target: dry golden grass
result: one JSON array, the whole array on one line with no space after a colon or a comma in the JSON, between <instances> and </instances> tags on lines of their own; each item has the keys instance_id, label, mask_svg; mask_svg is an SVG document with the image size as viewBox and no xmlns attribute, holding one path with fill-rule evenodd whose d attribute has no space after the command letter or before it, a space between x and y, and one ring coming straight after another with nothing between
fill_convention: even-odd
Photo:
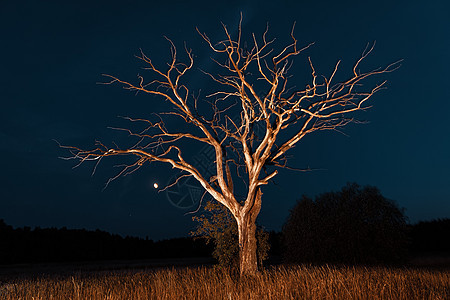
<instances>
[{"instance_id":1,"label":"dry golden grass","mask_svg":"<svg viewBox=\"0 0 450 300\"><path fill-rule=\"evenodd\" d=\"M0 299L7 299L409 299L450 299L450 271L437 271L412 269L345 267L329 267L300 266L296 267L276 267L265 270L253 278L239 279L235 278L225 271L210 267L147 270L143 271L133 270L90 273L71 276L44 276L34 279L18 279L0 284Z\"/></svg>"}]
</instances>

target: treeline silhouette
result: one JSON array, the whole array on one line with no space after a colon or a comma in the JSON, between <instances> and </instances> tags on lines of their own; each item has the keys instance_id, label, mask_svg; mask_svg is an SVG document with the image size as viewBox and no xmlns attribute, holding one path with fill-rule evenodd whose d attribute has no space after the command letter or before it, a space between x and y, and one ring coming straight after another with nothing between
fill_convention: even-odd
<instances>
[{"instance_id":1,"label":"treeline silhouette","mask_svg":"<svg viewBox=\"0 0 450 300\"><path fill-rule=\"evenodd\" d=\"M399 208L396 204L383 196L377 187L369 186L362 187L355 183L349 183L339 191L326 193L319 195L314 199L304 196L297 203L292 210L283 228L282 238L284 249L282 254L286 262L295 263L372 264L395 265L408 263L413 257L424 255L442 255L450 257L450 219L437 220L409 225L403 209Z\"/></svg>"},{"instance_id":2,"label":"treeline silhouette","mask_svg":"<svg viewBox=\"0 0 450 300\"><path fill-rule=\"evenodd\" d=\"M411 226L409 230L410 232L411 245L410 246L411 252L416 255L427 254L446 254L450 256L450 221L449 217L444 219L439 219L425 222L423 221Z\"/></svg>"},{"instance_id":3,"label":"treeline silhouette","mask_svg":"<svg viewBox=\"0 0 450 300\"><path fill-rule=\"evenodd\" d=\"M297 203L283 228L283 232L269 232L269 263L289 262L300 263L388 263L397 262L404 263L412 257L427 255L437 255L450 257L450 218L422 222L404 227L403 218L393 204L382 197L378 190L373 188L362 190L357 186L352 186L353 194L347 192L346 197L339 198L339 193L321 195L315 200L304 198ZM206 244L205 240L191 237L171 239L156 241L134 237L124 237L99 230L89 231L84 229L50 228L13 228L0 219L0 265L27 263L65 262L86 261L211 257L214 250L214 243ZM370 201L355 201L364 193L371 195ZM369 215L361 213L370 206ZM384 207L385 213L381 213L377 205ZM369 218L372 214L378 217ZM353 213L359 211L359 216ZM349 213L345 218L344 212Z\"/></svg>"},{"instance_id":4,"label":"treeline silhouette","mask_svg":"<svg viewBox=\"0 0 450 300\"><path fill-rule=\"evenodd\" d=\"M0 218L0 264L55 262L89 261L100 260L156 259L163 258L212 257L213 247L211 243L207 245L204 240L189 238L179 238L156 241L133 237L124 237L99 230L93 231L69 229L65 228L60 229L52 228L44 229L38 228L32 229L28 227L13 229ZM407 248L409 256L417 256L433 254L450 256L450 219L440 219L429 221L423 221L416 224L407 226ZM270 231L269 236L270 249L269 254L269 262L280 262L279 258L288 255L285 238L281 232ZM314 260L308 260L304 258L302 262L314 262Z\"/></svg>"},{"instance_id":5,"label":"treeline silhouette","mask_svg":"<svg viewBox=\"0 0 450 300\"><path fill-rule=\"evenodd\" d=\"M401 263L406 260L407 246L407 227L406 218L401 210L394 203L383 197L377 188L369 186L361 187L355 183L343 187L340 191L321 194L314 199L304 196L293 209L283 229L286 245L286 259L291 262L335 263L356 264Z\"/></svg>"},{"instance_id":6,"label":"treeline silhouette","mask_svg":"<svg viewBox=\"0 0 450 300\"><path fill-rule=\"evenodd\" d=\"M128 236L124 238L119 235L98 230L90 231L84 229L50 228L33 228L27 227L15 229L7 224L0 218L0 264L34 263L49 262L64 262L106 260L152 259L165 258L210 257L213 250L211 245L207 245L204 240L189 238L179 238L157 241Z\"/></svg>"}]
</instances>

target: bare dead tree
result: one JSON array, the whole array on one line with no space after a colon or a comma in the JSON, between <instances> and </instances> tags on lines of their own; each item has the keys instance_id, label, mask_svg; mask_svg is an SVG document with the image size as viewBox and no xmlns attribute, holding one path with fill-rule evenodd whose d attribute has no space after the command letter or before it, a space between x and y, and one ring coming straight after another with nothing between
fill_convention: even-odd
<instances>
[{"instance_id":1,"label":"bare dead tree","mask_svg":"<svg viewBox=\"0 0 450 300\"><path fill-rule=\"evenodd\" d=\"M193 176L212 197L223 205L232 213L238 225L241 275L254 274L258 270L256 253L255 222L261 208L262 187L276 176L279 168L287 168L286 152L308 134L321 130L337 130L355 120L348 115L368 108L369 99L384 87L386 82L367 88L361 83L370 77L391 72L399 67L399 62L365 72L360 71L360 64L373 51L373 46L367 47L354 65L352 72L347 80L337 82L335 78L341 61L334 66L330 76L318 76L312 62L308 57L312 81L301 90L293 86L289 74L293 59L312 45L300 47L292 29L290 43L277 51L273 48L274 40L268 40L268 27L259 39L252 33L251 47L243 46L241 21L235 38L223 24L225 39L214 44L207 35L197 30L206 43L216 55L214 61L223 69L223 75L204 72L220 88L207 96L211 101L211 113L209 117L198 112L198 98L192 96L192 90L182 82L185 76L194 67L194 57L191 50L185 47L186 63L181 62L174 44L170 39L171 60L164 69L156 67L152 60L141 51L139 58L156 79L149 81L138 75L136 84L105 74L110 80L107 84L118 83L128 90L162 97L172 105L172 110L166 114L160 114L157 122L146 119L129 119L147 124L145 130L137 132L126 129L129 134L140 139L133 147L123 149L98 143L96 149L86 150L75 147L64 147L71 151L71 159L79 160L80 164L87 161L98 161L110 156L131 155L137 159L126 166L111 180L140 168L144 163L161 162L169 164L174 168L185 172L185 176ZM181 143L185 139L204 144L215 151L215 176L207 178L183 155ZM245 198L237 199L233 181L241 168L246 171L241 176L246 183ZM168 129L167 114L182 119L186 125L187 130L173 131ZM264 134L255 135L256 125L264 128ZM238 111L237 120L230 117L231 110ZM230 152L237 154L231 157Z\"/></svg>"}]
</instances>

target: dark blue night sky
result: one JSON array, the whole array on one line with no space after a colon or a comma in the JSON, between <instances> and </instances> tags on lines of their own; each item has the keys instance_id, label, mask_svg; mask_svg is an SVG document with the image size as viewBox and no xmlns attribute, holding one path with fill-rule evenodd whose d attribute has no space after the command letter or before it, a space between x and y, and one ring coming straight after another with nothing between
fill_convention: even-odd
<instances>
[{"instance_id":1,"label":"dark blue night sky","mask_svg":"<svg viewBox=\"0 0 450 300\"><path fill-rule=\"evenodd\" d=\"M67 155L56 143L86 147L92 146L97 139L107 143L126 141L126 136L107 127L124 127L128 124L117 116L146 117L159 108L161 100L128 92L117 86L98 85L104 80L100 74L107 73L134 81L137 74L146 75L136 57L140 48L157 63L162 64L170 57L165 35L182 47L184 41L194 51L196 64L214 73L210 51L195 30L196 26L215 40L223 38L220 21L235 29L241 12L244 16L244 32L261 34L269 21L270 35L282 42L288 40L292 24L296 22L296 36L301 44L316 43L303 56L299 56L292 72L300 86L306 84L310 74L304 63L309 55L320 73L330 74L337 60L343 59L342 80L367 43L377 40L375 50L366 63L367 69L403 59L402 67L394 73L385 75L389 87L372 98L373 108L357 117L371 122L364 125L351 125L343 129L346 135L322 131L306 138L291 151L293 166L321 169L313 172L301 173L285 170L275 178L275 183L264 188L263 208L258 222L269 230L279 230L296 201L302 194L313 195L339 189L349 181L377 186L385 196L404 208L411 222L450 217L450 91L448 87L450 63L450 4L446 1L138 1L19 1L5 0L0 2L0 166L0 217L13 226L28 226L100 229L115 233L160 239L188 235L195 224L187 212L195 210L197 203L188 203L199 191L187 184L172 193L158 192L152 187L155 181L164 187L176 173L169 167L161 164L148 165L130 176L119 178L102 191L107 180L117 172L112 162L101 165L91 178L92 167L89 163L72 170L75 162L58 159ZM191 76L193 88L208 89L207 79L199 72ZM204 155L200 149L193 149L192 157ZM190 195L176 205L182 195Z\"/></svg>"}]
</instances>

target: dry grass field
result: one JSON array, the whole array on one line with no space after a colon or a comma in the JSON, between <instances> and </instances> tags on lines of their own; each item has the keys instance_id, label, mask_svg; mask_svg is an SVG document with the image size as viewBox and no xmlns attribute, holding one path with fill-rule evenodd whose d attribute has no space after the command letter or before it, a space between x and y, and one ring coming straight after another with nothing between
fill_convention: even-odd
<instances>
[{"instance_id":1,"label":"dry grass field","mask_svg":"<svg viewBox=\"0 0 450 300\"><path fill-rule=\"evenodd\" d=\"M390 268L375 267L371 268L359 267L304 266L288 267L281 266L268 268L253 278L238 279L227 272L214 267L190 267L159 269L81 272L70 275L43 275L32 279L17 277L13 279L3 279L0 285L0 299L409 299L450 299L450 270L435 270Z\"/></svg>"}]
</instances>

